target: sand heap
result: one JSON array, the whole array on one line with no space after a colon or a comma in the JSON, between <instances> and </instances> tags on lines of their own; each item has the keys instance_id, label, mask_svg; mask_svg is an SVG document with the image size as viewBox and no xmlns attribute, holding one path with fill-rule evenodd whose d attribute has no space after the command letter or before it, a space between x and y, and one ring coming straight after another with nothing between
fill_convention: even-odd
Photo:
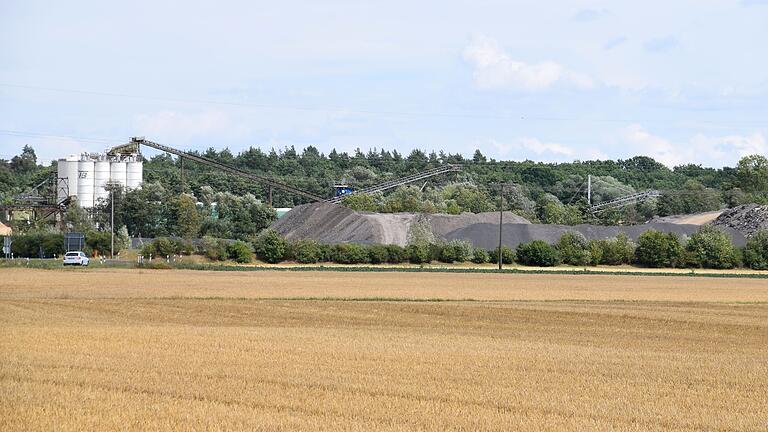
<instances>
[{"instance_id":1,"label":"sand heap","mask_svg":"<svg viewBox=\"0 0 768 432\"><path fill-rule=\"evenodd\" d=\"M422 219L428 222L436 238L445 238L451 232L476 224L489 224L498 223L499 214L494 212L477 214L465 213L458 215L406 213L375 213L354 211L339 205L324 203L313 203L296 207L282 217L272 227L290 240L311 239L330 244L348 242L406 245L410 228L418 220ZM527 220L510 212L504 212L504 221L518 224L530 224Z\"/></svg>"},{"instance_id":2,"label":"sand heap","mask_svg":"<svg viewBox=\"0 0 768 432\"><path fill-rule=\"evenodd\" d=\"M409 228L416 222L423 219L428 222L436 238L448 240L456 239L470 241L475 247L494 248L498 245L498 213L463 214L459 215L402 213L385 214L354 211L338 205L323 203L313 203L294 208L274 224L273 228L290 240L311 239L326 243L373 243L407 245ZM622 232L634 240L645 231L652 229L663 232L672 232L682 236L689 236L700 229L700 225L662 222L655 222L633 226L559 225L533 224L521 217L505 211L502 241L506 246L515 247L521 243L537 240L542 240L552 243L556 242L564 232L578 231L588 239L610 239ZM738 247L745 244L745 237L739 231L727 226L721 227Z\"/></svg>"},{"instance_id":3,"label":"sand heap","mask_svg":"<svg viewBox=\"0 0 768 432\"><path fill-rule=\"evenodd\" d=\"M734 229L743 235L748 238L755 234L758 230L768 229L768 206L762 206L755 204L746 204L729 209L723 212L712 224L716 226Z\"/></svg>"}]
</instances>

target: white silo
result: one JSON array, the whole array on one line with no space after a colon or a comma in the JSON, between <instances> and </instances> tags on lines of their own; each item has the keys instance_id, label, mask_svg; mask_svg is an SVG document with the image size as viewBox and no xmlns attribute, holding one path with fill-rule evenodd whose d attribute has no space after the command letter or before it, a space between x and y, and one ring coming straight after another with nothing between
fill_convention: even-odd
<instances>
[{"instance_id":1,"label":"white silo","mask_svg":"<svg viewBox=\"0 0 768 432\"><path fill-rule=\"evenodd\" d=\"M110 162L103 157L100 157L94 164L94 203L98 204L100 200L105 200L109 198L109 193L106 188L110 178Z\"/></svg>"},{"instance_id":2,"label":"white silo","mask_svg":"<svg viewBox=\"0 0 768 432\"><path fill-rule=\"evenodd\" d=\"M78 157L75 155L71 155L58 161L57 186L57 202L60 202L70 196L77 194L78 180Z\"/></svg>"},{"instance_id":3,"label":"white silo","mask_svg":"<svg viewBox=\"0 0 768 432\"><path fill-rule=\"evenodd\" d=\"M86 155L78 162L77 200L80 206L84 208L92 208L94 205L94 161L89 159Z\"/></svg>"},{"instance_id":4,"label":"white silo","mask_svg":"<svg viewBox=\"0 0 768 432\"><path fill-rule=\"evenodd\" d=\"M110 165L110 172L111 182L120 183L124 188L126 184L126 163L122 161L112 161Z\"/></svg>"},{"instance_id":5,"label":"white silo","mask_svg":"<svg viewBox=\"0 0 768 432\"><path fill-rule=\"evenodd\" d=\"M143 164L141 160L137 158L133 158L126 163L127 169L127 176L126 187L129 189L135 189L140 187L143 180Z\"/></svg>"}]
</instances>

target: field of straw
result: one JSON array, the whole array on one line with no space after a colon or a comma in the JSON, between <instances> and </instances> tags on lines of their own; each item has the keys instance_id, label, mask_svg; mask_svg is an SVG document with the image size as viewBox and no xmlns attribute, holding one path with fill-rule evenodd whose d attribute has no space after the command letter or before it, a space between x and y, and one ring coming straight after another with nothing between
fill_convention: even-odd
<instances>
[{"instance_id":1,"label":"field of straw","mask_svg":"<svg viewBox=\"0 0 768 432\"><path fill-rule=\"evenodd\" d=\"M767 280L644 276L397 273L144 271L130 270L88 270L58 271L2 269L0 275L0 430L557 430L768 430L768 284Z\"/></svg>"}]
</instances>

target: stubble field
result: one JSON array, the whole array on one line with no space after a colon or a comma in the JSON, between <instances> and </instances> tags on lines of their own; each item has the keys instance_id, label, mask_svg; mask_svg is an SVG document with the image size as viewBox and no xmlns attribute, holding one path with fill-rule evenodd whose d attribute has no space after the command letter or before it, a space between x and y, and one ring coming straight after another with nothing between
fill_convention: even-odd
<instances>
[{"instance_id":1,"label":"stubble field","mask_svg":"<svg viewBox=\"0 0 768 432\"><path fill-rule=\"evenodd\" d=\"M768 430L768 284L767 280L637 276L398 273L137 271L133 270L47 271L3 269L0 279L0 430L643 430Z\"/></svg>"}]
</instances>

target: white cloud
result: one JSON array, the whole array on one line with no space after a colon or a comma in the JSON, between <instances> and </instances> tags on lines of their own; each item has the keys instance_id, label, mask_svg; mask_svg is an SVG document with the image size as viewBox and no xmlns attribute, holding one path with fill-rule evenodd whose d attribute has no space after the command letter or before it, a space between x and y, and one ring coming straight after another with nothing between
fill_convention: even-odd
<instances>
[{"instance_id":1,"label":"white cloud","mask_svg":"<svg viewBox=\"0 0 768 432\"><path fill-rule=\"evenodd\" d=\"M536 160L572 160L577 153L574 149L560 144L543 142L538 139L529 137L522 137L510 143L503 143L491 138L490 143L496 150L496 153L502 157L511 157L514 159L524 159L534 155Z\"/></svg>"},{"instance_id":2,"label":"white cloud","mask_svg":"<svg viewBox=\"0 0 768 432\"><path fill-rule=\"evenodd\" d=\"M485 36L479 36L474 39L470 45L465 48L463 55L465 60L474 66L474 79L477 86L483 89L491 89L506 88L527 91L538 91L547 89L557 84L562 84L582 89L588 89L594 87L594 82L588 76L570 71L553 61L531 64L515 60L510 57L496 40Z\"/></svg>"},{"instance_id":3,"label":"white cloud","mask_svg":"<svg viewBox=\"0 0 768 432\"><path fill-rule=\"evenodd\" d=\"M747 136L735 135L716 137L710 137L699 133L686 142L677 143L662 137L651 134L638 124L633 124L625 129L623 137L638 154L647 155L670 167L691 163L715 166L734 165L741 157L753 154L763 154L768 152L768 145L763 134L757 132Z\"/></svg>"}]
</instances>

